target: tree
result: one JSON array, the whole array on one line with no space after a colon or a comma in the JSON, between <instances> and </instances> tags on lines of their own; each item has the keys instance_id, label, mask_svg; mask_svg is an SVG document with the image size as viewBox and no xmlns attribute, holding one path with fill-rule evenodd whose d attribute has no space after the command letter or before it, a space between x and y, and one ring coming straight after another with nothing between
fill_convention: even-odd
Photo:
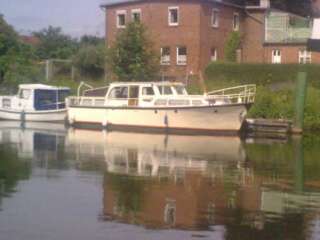
<instances>
[{"instance_id":1,"label":"tree","mask_svg":"<svg viewBox=\"0 0 320 240\"><path fill-rule=\"evenodd\" d=\"M146 28L142 24L138 22L130 22L123 31L119 32L113 45L108 51L107 56L107 62L108 68L119 80L124 81L149 81L153 80L158 75L159 69L159 58L154 51L152 42L148 39L147 34Z\"/></svg>"},{"instance_id":2,"label":"tree","mask_svg":"<svg viewBox=\"0 0 320 240\"><path fill-rule=\"evenodd\" d=\"M66 59L70 58L78 49L78 44L76 40L67 35L63 34L61 27L55 27L49 26L49 27L38 32L34 32L33 35L39 38L40 42L36 49L37 56L41 59L49 59L53 58Z\"/></svg>"},{"instance_id":3,"label":"tree","mask_svg":"<svg viewBox=\"0 0 320 240\"><path fill-rule=\"evenodd\" d=\"M237 58L237 50L240 46L241 42L241 37L239 32L235 31L233 32L231 32L225 44L225 60L229 62L236 62Z\"/></svg>"},{"instance_id":4,"label":"tree","mask_svg":"<svg viewBox=\"0 0 320 240\"><path fill-rule=\"evenodd\" d=\"M100 37L89 35L86 35L82 36L80 40L80 44L81 46L84 45L95 45L95 46L99 45L104 44L105 40L105 39Z\"/></svg>"},{"instance_id":5,"label":"tree","mask_svg":"<svg viewBox=\"0 0 320 240\"><path fill-rule=\"evenodd\" d=\"M271 0L271 6L277 8L294 13L304 16L309 16L312 14L311 5L311 0Z\"/></svg>"},{"instance_id":6,"label":"tree","mask_svg":"<svg viewBox=\"0 0 320 240\"><path fill-rule=\"evenodd\" d=\"M79 69L82 74L87 75L94 77L100 76L103 75L104 71L105 63L105 48L104 44L101 44L97 46L91 45L86 45L80 48L76 55L73 58L73 62L77 69Z\"/></svg>"},{"instance_id":7,"label":"tree","mask_svg":"<svg viewBox=\"0 0 320 240\"><path fill-rule=\"evenodd\" d=\"M18 84L22 82L36 81L35 67L34 69L33 63L36 59L34 54L34 50L32 47L21 42L18 35L15 31L11 26L7 24L2 15L0 15L0 84L5 85L7 89L9 87L14 88ZM3 90L3 86L1 86L1 90Z\"/></svg>"}]
</instances>

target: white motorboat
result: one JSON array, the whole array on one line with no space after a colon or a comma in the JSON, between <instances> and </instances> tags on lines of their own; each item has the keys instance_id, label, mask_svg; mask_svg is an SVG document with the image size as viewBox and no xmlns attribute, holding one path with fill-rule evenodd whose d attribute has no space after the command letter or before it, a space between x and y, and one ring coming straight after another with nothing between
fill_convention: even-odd
<instances>
[{"instance_id":1,"label":"white motorboat","mask_svg":"<svg viewBox=\"0 0 320 240\"><path fill-rule=\"evenodd\" d=\"M162 82L133 82L127 83L121 82L117 82L102 88L89 88L81 93L81 89L85 84L80 85L78 91L78 96L68 97L68 119L69 123L75 126L87 127L91 126L106 127L111 129L124 130L152 130L181 132L192 131L192 133L203 133L208 134L213 132L226 134L231 133L235 133L239 131L245 118L248 109L254 102L256 89L256 85L247 85L224 89L207 93L203 95L189 95L182 83Z\"/></svg>"},{"instance_id":2,"label":"white motorboat","mask_svg":"<svg viewBox=\"0 0 320 240\"><path fill-rule=\"evenodd\" d=\"M66 109L65 98L70 94L70 89L65 87L58 87L40 84L20 84L19 87L18 94L13 96L0 96L0 119L10 120L25 121L40 121L47 122L64 121L67 113Z\"/></svg>"}]
</instances>

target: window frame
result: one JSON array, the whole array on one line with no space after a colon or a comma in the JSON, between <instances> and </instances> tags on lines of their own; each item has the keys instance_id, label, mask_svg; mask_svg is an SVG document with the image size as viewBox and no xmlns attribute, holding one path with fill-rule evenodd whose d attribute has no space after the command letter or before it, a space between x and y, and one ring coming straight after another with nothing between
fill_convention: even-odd
<instances>
[{"instance_id":1,"label":"window frame","mask_svg":"<svg viewBox=\"0 0 320 240\"><path fill-rule=\"evenodd\" d=\"M272 64L281 64L282 62L282 53L281 49L272 49L271 56L272 54L272 58L271 60ZM280 61L275 61L275 57L279 57ZM280 53L275 55L276 52Z\"/></svg>"},{"instance_id":2,"label":"window frame","mask_svg":"<svg viewBox=\"0 0 320 240\"><path fill-rule=\"evenodd\" d=\"M212 47L210 50L210 61L215 62L218 60L218 52L216 47ZM214 51L214 55L212 54Z\"/></svg>"},{"instance_id":3,"label":"window frame","mask_svg":"<svg viewBox=\"0 0 320 240\"><path fill-rule=\"evenodd\" d=\"M160 50L160 64L163 65L170 65L171 61L171 51L170 46L163 46L165 47L161 47ZM163 55L163 50L164 48L168 48L169 50L169 55ZM168 61L163 61L163 57L166 57L164 56L168 56Z\"/></svg>"},{"instance_id":4,"label":"window frame","mask_svg":"<svg viewBox=\"0 0 320 240\"><path fill-rule=\"evenodd\" d=\"M211 14L211 26L214 28L219 28L219 24L220 10L216 8L213 8ZM216 21L214 24L214 16L216 16Z\"/></svg>"},{"instance_id":5,"label":"window frame","mask_svg":"<svg viewBox=\"0 0 320 240\"><path fill-rule=\"evenodd\" d=\"M142 18L142 12L140 8L136 8L138 9L132 9L131 12L131 20L136 22L137 21L134 16L134 14L139 14L139 18L138 22L141 22Z\"/></svg>"},{"instance_id":6,"label":"window frame","mask_svg":"<svg viewBox=\"0 0 320 240\"><path fill-rule=\"evenodd\" d=\"M122 29L126 27L126 19L127 11L125 10L117 10L116 13L116 22L117 28L118 28ZM122 25L120 25L119 17L120 15L124 15L124 24Z\"/></svg>"},{"instance_id":7,"label":"window frame","mask_svg":"<svg viewBox=\"0 0 320 240\"><path fill-rule=\"evenodd\" d=\"M186 46L177 46L176 49L176 64L180 66L184 66L187 65L187 61L188 51ZM186 50L186 55L179 55L179 49L181 48L185 48ZM186 58L185 62L180 62L179 60L179 56L185 56Z\"/></svg>"},{"instance_id":8,"label":"window frame","mask_svg":"<svg viewBox=\"0 0 320 240\"><path fill-rule=\"evenodd\" d=\"M233 26L233 31L239 31L240 29L240 16L239 12L234 12L233 15L232 26L233 24L232 28ZM237 22L236 20L237 18Z\"/></svg>"},{"instance_id":9,"label":"window frame","mask_svg":"<svg viewBox=\"0 0 320 240\"><path fill-rule=\"evenodd\" d=\"M308 49L299 49L298 54L298 60L299 64L311 64L312 62L312 52L307 50ZM307 59L309 58L310 60Z\"/></svg>"},{"instance_id":10,"label":"window frame","mask_svg":"<svg viewBox=\"0 0 320 240\"><path fill-rule=\"evenodd\" d=\"M179 24L179 7L177 6L170 6L172 7L168 7L168 25L171 26L178 26ZM177 22L171 22L171 12L172 10L176 10L177 12Z\"/></svg>"}]
</instances>

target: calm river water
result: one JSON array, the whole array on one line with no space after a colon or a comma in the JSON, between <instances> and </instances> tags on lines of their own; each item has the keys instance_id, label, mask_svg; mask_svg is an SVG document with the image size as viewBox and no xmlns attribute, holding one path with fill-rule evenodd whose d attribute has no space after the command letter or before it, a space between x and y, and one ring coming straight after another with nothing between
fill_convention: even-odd
<instances>
[{"instance_id":1,"label":"calm river water","mask_svg":"<svg viewBox=\"0 0 320 240\"><path fill-rule=\"evenodd\" d=\"M167 240L188 239L320 239L320 137L311 136L278 141L273 140L253 139L242 140L236 137L217 137L160 135L66 129L61 125L49 124L27 124L23 130L15 122L0 122L0 240L73 240L128 239L132 240L163 239Z\"/></svg>"}]
</instances>

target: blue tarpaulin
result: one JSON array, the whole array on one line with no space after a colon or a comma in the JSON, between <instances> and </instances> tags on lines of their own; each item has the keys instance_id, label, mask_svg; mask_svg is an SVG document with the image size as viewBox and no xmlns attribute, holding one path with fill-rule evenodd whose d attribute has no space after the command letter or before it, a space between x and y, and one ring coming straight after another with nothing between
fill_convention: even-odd
<instances>
[{"instance_id":1,"label":"blue tarpaulin","mask_svg":"<svg viewBox=\"0 0 320 240\"><path fill-rule=\"evenodd\" d=\"M34 106L35 110L49 110L60 109L65 108L65 99L69 94L69 90L54 90L36 89L34 92Z\"/></svg>"}]
</instances>

